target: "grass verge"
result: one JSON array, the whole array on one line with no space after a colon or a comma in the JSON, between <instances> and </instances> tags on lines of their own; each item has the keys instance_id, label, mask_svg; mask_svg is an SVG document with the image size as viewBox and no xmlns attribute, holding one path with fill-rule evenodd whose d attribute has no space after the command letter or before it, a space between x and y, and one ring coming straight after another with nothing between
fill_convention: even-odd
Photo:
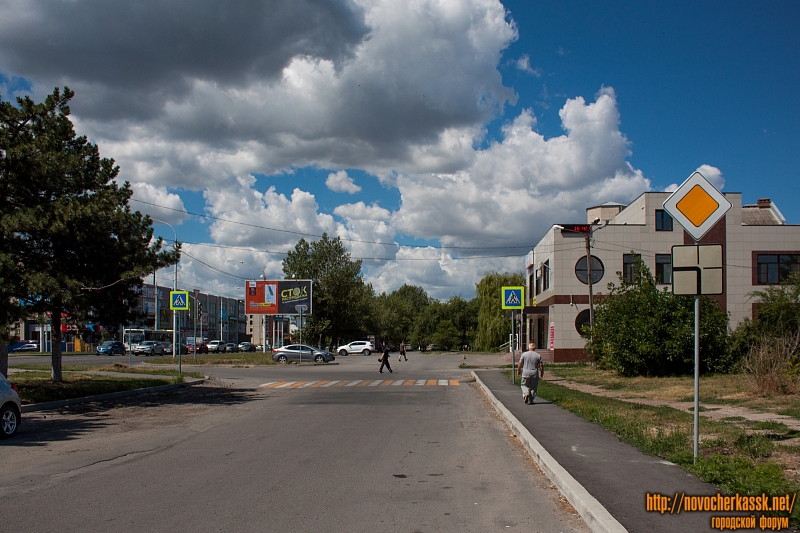
<instances>
[{"instance_id":1,"label":"grass verge","mask_svg":"<svg viewBox=\"0 0 800 533\"><path fill-rule=\"evenodd\" d=\"M52 383L49 372L27 372L14 374L11 380L19 389L19 394L23 404L39 403L85 397L114 392L124 391L183 382L183 378L178 376L172 377L165 375L163 379L153 378L136 378L86 374L76 374L64 373L62 383Z\"/></svg>"},{"instance_id":2,"label":"grass verge","mask_svg":"<svg viewBox=\"0 0 800 533\"><path fill-rule=\"evenodd\" d=\"M773 425L769 430L773 433L754 434L732 423L702 419L700 457L694 463L692 449L693 420L691 414L666 407L655 407L591 395L548 382L540 382L538 395L588 420L598 424L619 437L622 441L634 446L644 453L666 459L719 488L724 494L757 495L779 495L798 492L798 479L787 479L785 465L774 458L775 442L784 436L782 428ZM800 525L800 506L796 505L790 518L790 524ZM780 457L795 455L787 446Z\"/></svg>"},{"instance_id":3,"label":"grass verge","mask_svg":"<svg viewBox=\"0 0 800 533\"><path fill-rule=\"evenodd\" d=\"M272 359L272 353L245 352L247 353L217 354L200 354L196 358L192 355L186 355L182 356L182 364L189 365L207 365L211 364L230 365L272 365L276 364ZM147 363L159 365L177 365L177 358L168 357L145 358Z\"/></svg>"},{"instance_id":4,"label":"grass verge","mask_svg":"<svg viewBox=\"0 0 800 533\"><path fill-rule=\"evenodd\" d=\"M614 391L626 398L644 398L674 401L693 401L694 380L692 376L654 377L629 377L621 376L614 371L595 368L587 364L571 364L567 365L548 365L547 370L555 376L575 382L598 386L609 391ZM780 395L760 396L752 394L750 384L744 374L726 374L724 375L704 375L700 377L700 396L703 403L733 405L800 418L800 395Z\"/></svg>"},{"instance_id":5,"label":"grass verge","mask_svg":"<svg viewBox=\"0 0 800 533\"><path fill-rule=\"evenodd\" d=\"M182 372L180 375L176 369L145 367L140 366L132 367L124 364L116 363L112 365L62 365L62 372L111 372L133 374L158 375L177 377L179 375L198 378L203 378L204 374L197 372ZM50 373L50 365L39 365L26 364L22 365L14 365L12 368L24 370L43 371ZM15 376L19 376L18 372Z\"/></svg>"}]
</instances>

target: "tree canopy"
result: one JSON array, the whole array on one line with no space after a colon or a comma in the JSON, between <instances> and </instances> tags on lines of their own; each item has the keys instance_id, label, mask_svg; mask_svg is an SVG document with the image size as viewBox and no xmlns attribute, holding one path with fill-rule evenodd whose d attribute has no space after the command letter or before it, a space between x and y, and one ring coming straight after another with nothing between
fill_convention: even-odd
<instances>
[{"instance_id":1,"label":"tree canopy","mask_svg":"<svg viewBox=\"0 0 800 533\"><path fill-rule=\"evenodd\" d=\"M120 186L115 180L120 170L111 159L101 158L98 147L74 132L68 104L75 93L64 87L63 94L58 88L39 105L28 97L17 99L16 105L0 101L0 186L5 202L0 208L0 263L3 267L0 277L0 323L5 331L0 344L0 371L7 372L8 326L16 317L47 312L52 322L52 379L61 381L61 323L64 316L77 319L91 315L94 321L117 324L132 318L137 287L146 273L176 263L181 250L162 251L162 239L153 240L152 220L127 206L132 193L128 182Z\"/></svg>"},{"instance_id":2,"label":"tree canopy","mask_svg":"<svg viewBox=\"0 0 800 533\"><path fill-rule=\"evenodd\" d=\"M313 314L308 317L305 330L308 337L322 344L329 342L335 343L340 340L361 334L366 328L373 293L371 285L365 284L361 270L361 260L353 260L339 237L331 240L325 232L319 240L309 242L302 238L283 261L283 272L287 278L306 279L312 280Z\"/></svg>"},{"instance_id":3,"label":"tree canopy","mask_svg":"<svg viewBox=\"0 0 800 533\"><path fill-rule=\"evenodd\" d=\"M511 323L506 317L506 311L502 309L501 290L502 286L522 286L526 284L522 273L502 273L492 272L484 275L476 286L476 290L478 302L478 313L476 343L478 350L487 351L494 350L507 341L512 329Z\"/></svg>"}]
</instances>

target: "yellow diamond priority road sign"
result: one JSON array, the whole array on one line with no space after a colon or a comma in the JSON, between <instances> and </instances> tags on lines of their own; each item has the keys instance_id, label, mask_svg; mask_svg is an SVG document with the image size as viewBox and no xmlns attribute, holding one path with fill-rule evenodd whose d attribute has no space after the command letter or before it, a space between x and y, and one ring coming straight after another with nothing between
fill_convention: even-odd
<instances>
[{"instance_id":1,"label":"yellow diamond priority road sign","mask_svg":"<svg viewBox=\"0 0 800 533\"><path fill-rule=\"evenodd\" d=\"M702 176L699 172L695 172L664 202L663 207L697 242L728 212L732 205L724 195Z\"/></svg>"}]
</instances>

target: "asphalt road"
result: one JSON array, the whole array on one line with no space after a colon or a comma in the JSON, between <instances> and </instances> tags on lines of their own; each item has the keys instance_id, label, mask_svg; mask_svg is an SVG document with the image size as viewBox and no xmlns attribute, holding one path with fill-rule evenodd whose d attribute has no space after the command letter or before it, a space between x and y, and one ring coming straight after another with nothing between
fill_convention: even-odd
<instances>
[{"instance_id":1,"label":"asphalt road","mask_svg":"<svg viewBox=\"0 0 800 533\"><path fill-rule=\"evenodd\" d=\"M395 372L378 374L377 356L338 357L335 365L202 369L220 378L207 386L100 405L84 405L60 412L33 413L26 417L16 438L0 443L0 495L3 529L18 532L75 531L366 531L370 532L505 531L586 532L590 531L538 470L468 376L468 370L458 368L462 356L413 354L408 362L391 361ZM478 363L479 357L468 355L467 363Z\"/></svg>"}]
</instances>

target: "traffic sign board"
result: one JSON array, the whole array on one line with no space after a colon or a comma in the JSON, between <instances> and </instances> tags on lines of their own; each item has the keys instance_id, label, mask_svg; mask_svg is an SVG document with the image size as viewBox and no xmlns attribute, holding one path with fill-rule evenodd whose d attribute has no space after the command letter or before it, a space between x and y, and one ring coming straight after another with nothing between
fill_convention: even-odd
<instances>
[{"instance_id":1,"label":"traffic sign board","mask_svg":"<svg viewBox=\"0 0 800 533\"><path fill-rule=\"evenodd\" d=\"M502 309L507 309L520 310L524 308L524 286L506 286L501 288L502 294Z\"/></svg>"},{"instance_id":2,"label":"traffic sign board","mask_svg":"<svg viewBox=\"0 0 800 533\"><path fill-rule=\"evenodd\" d=\"M698 172L694 172L663 204L665 211L670 215L698 242L727 212L731 208L731 204L724 195L709 182Z\"/></svg>"},{"instance_id":3,"label":"traffic sign board","mask_svg":"<svg viewBox=\"0 0 800 533\"><path fill-rule=\"evenodd\" d=\"M723 247L719 244L711 245L688 245L672 247L673 277L673 294L680 295L714 295L723 293Z\"/></svg>"},{"instance_id":4,"label":"traffic sign board","mask_svg":"<svg viewBox=\"0 0 800 533\"><path fill-rule=\"evenodd\" d=\"M170 291L170 310L176 310L189 311L189 296L188 291Z\"/></svg>"}]
</instances>

